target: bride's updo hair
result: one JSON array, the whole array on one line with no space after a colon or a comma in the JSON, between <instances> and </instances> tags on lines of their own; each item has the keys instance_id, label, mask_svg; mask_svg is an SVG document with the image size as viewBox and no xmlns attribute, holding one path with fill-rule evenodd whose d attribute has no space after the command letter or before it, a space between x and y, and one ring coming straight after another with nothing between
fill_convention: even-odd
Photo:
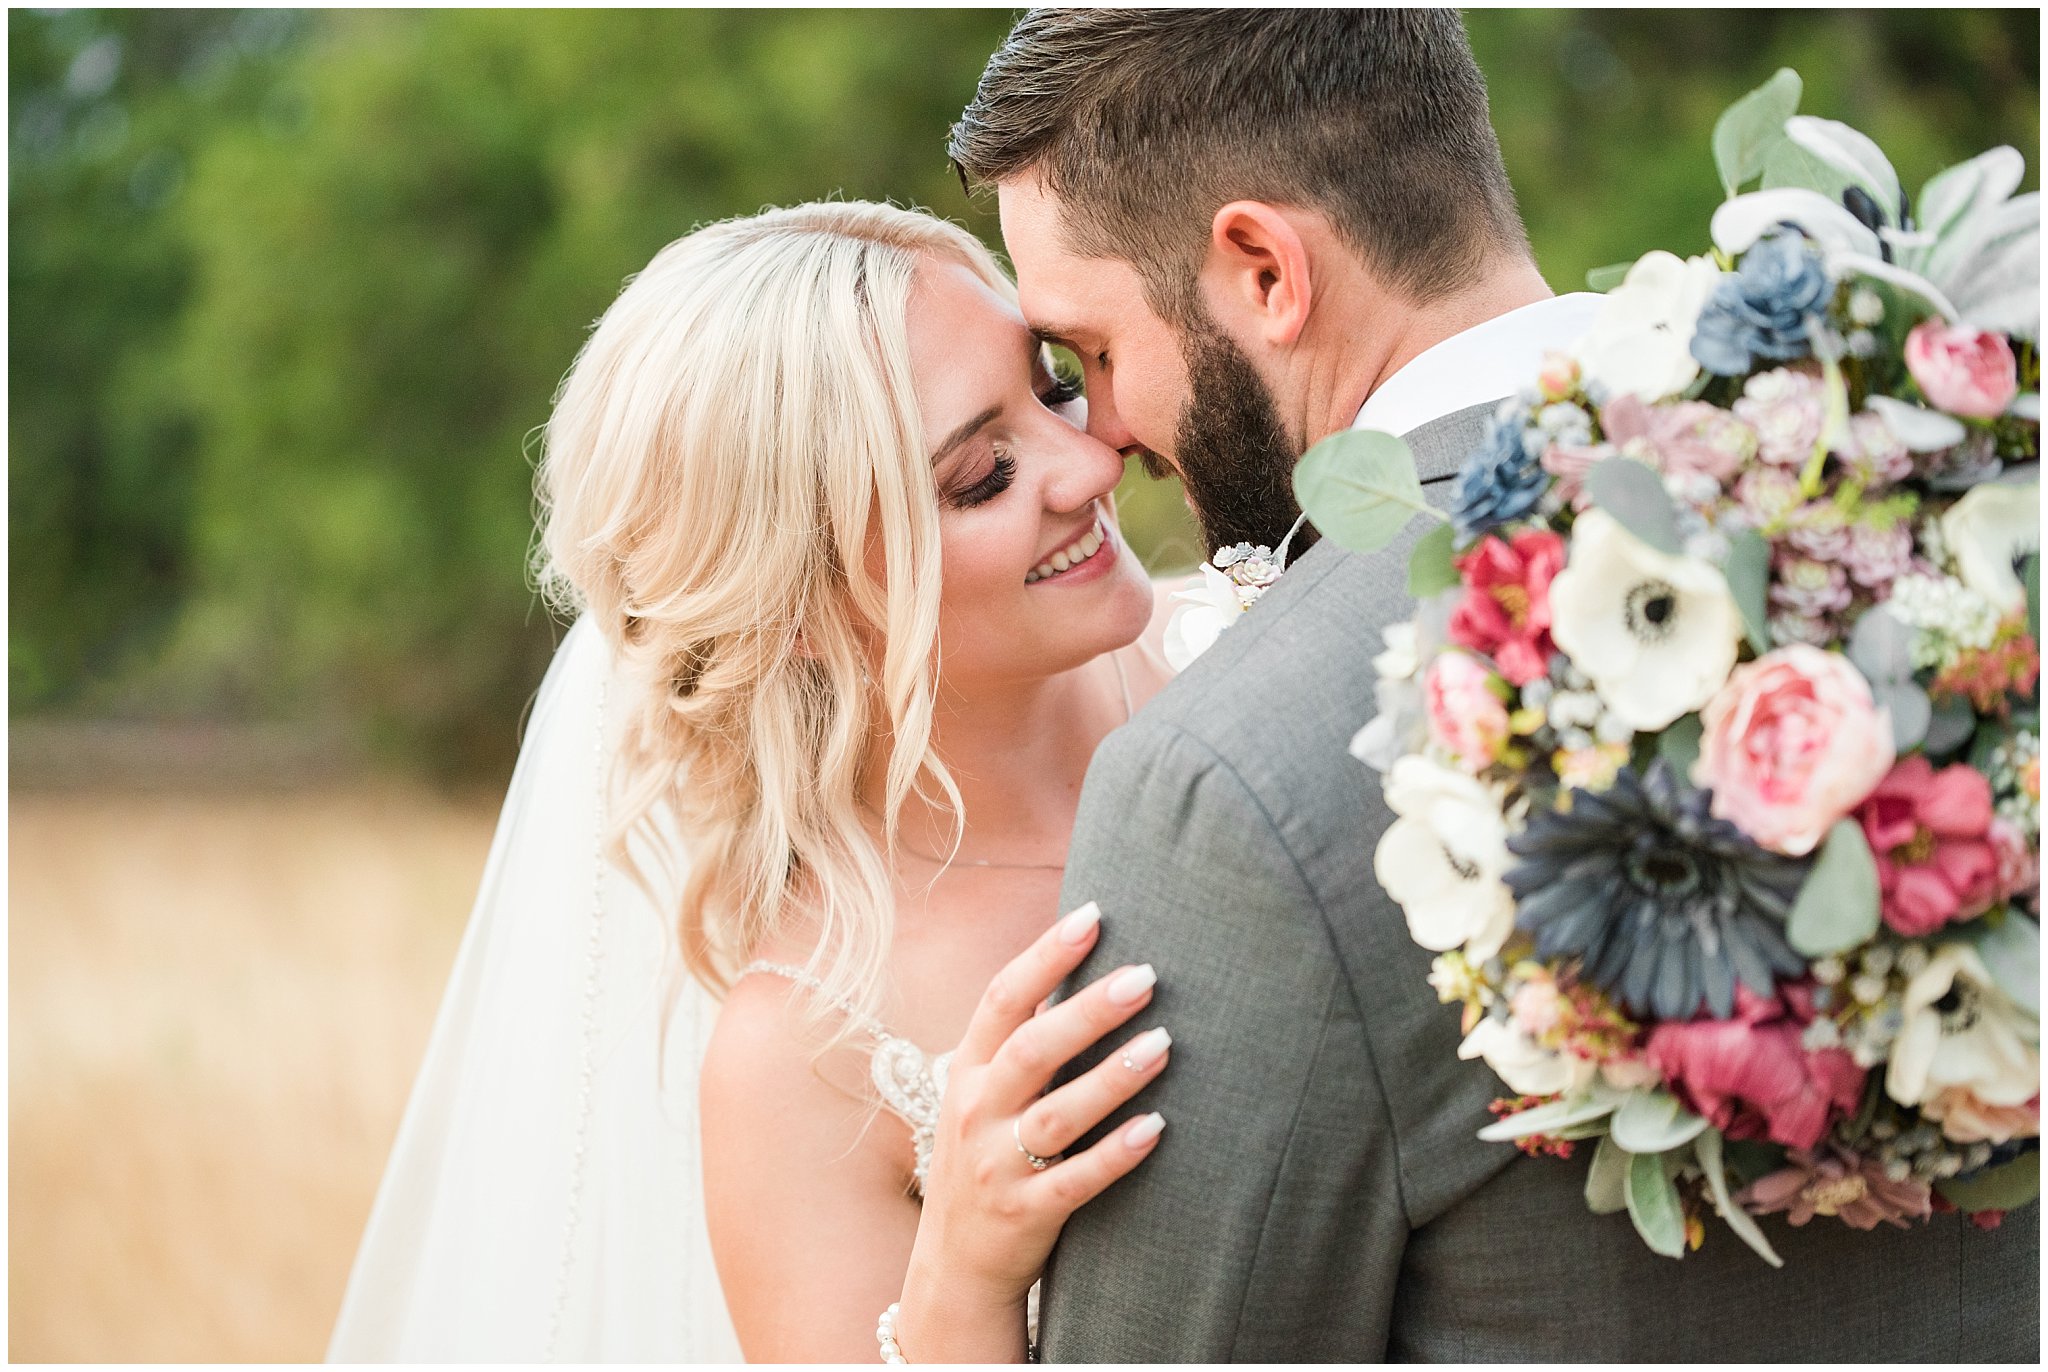
<instances>
[{"instance_id":1,"label":"bride's updo hair","mask_svg":"<svg viewBox=\"0 0 2048 1372\"><path fill-rule=\"evenodd\" d=\"M884 846L894 845L897 814L912 793L944 797L959 822L959 794L931 746L941 574L938 501L913 388L906 313L916 271L931 260L962 264L1008 299L1015 290L986 249L963 229L922 213L871 203L817 203L714 224L666 246L627 286L596 326L556 398L536 479L544 525L537 557L540 585L558 609L589 614L616 649L619 666L607 711L624 716L608 799L610 853L651 891L678 887L650 879L649 858L685 867L675 914L685 966L715 991L728 989L740 964L793 917L815 925L813 971L841 1001L872 1011L894 922L890 866L864 822L859 798L871 767L882 771ZM880 545L880 579L868 567L870 539Z\"/></svg>"}]
</instances>

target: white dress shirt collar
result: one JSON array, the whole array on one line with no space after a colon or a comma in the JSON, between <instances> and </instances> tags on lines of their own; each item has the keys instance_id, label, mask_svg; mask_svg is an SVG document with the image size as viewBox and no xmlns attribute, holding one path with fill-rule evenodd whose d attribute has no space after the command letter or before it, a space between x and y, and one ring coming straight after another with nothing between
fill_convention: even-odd
<instances>
[{"instance_id":1,"label":"white dress shirt collar","mask_svg":"<svg viewBox=\"0 0 2048 1372\"><path fill-rule=\"evenodd\" d=\"M1403 435L1443 416L1483 403L1507 397L1534 384L1545 353L1566 349L1589 331L1603 296L1583 291L1539 300L1483 322L1442 341L1413 358L1369 395L1352 426Z\"/></svg>"}]
</instances>

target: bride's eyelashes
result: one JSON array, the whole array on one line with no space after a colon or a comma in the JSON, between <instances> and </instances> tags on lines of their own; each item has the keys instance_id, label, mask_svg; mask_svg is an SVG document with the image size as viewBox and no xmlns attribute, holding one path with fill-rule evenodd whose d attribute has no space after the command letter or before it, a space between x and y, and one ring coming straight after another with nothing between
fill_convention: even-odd
<instances>
[{"instance_id":1,"label":"bride's eyelashes","mask_svg":"<svg viewBox=\"0 0 2048 1372\"><path fill-rule=\"evenodd\" d=\"M970 509L986 503L1002 493L1014 482L1018 463L999 442L994 448L994 459L990 471L971 485L951 493L947 499L955 508ZM1082 384L1078 378L1056 376L1048 387L1037 394L1038 402L1046 408L1056 410L1082 398L1084 393Z\"/></svg>"},{"instance_id":2,"label":"bride's eyelashes","mask_svg":"<svg viewBox=\"0 0 2048 1372\"><path fill-rule=\"evenodd\" d=\"M970 509L986 503L999 495L1011 485L1015 478L1017 467L1016 460L1000 447L996 447L993 465L989 473L967 487L952 494L949 501L957 508Z\"/></svg>"}]
</instances>

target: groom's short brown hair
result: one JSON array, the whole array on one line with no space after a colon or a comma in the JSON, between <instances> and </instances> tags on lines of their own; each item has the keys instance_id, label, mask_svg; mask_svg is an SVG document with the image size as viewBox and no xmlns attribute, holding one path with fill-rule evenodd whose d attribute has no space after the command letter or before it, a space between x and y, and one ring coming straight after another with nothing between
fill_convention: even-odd
<instances>
[{"instance_id":1,"label":"groom's short brown hair","mask_svg":"<svg viewBox=\"0 0 2048 1372\"><path fill-rule=\"evenodd\" d=\"M1186 10L1040 9L1024 15L989 61L974 98L950 133L949 154L963 179L988 184L1026 172L1038 173L1061 202L1068 245L1080 254L1130 260L1162 313L1184 321L1215 208L1236 198L1302 206L1321 211L1384 281L1420 303L1443 297L1471 281L1489 256L1503 249L1526 255L1527 244L1488 112L1484 83L1455 10Z\"/></svg>"}]
</instances>

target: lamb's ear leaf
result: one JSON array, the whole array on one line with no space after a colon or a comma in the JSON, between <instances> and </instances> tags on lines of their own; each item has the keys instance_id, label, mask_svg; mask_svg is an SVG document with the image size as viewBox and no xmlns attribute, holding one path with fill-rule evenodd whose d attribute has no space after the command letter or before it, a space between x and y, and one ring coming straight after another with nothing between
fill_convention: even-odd
<instances>
[{"instance_id":1,"label":"lamb's ear leaf","mask_svg":"<svg viewBox=\"0 0 2048 1372\"><path fill-rule=\"evenodd\" d=\"M1625 1187L1626 1207L1638 1232L1653 1252L1672 1258L1681 1258L1685 1251L1685 1224L1677 1189L1667 1173L1663 1156L1655 1153L1631 1154Z\"/></svg>"},{"instance_id":2,"label":"lamb's ear leaf","mask_svg":"<svg viewBox=\"0 0 2048 1372\"><path fill-rule=\"evenodd\" d=\"M1617 1213L1626 1208L1626 1187L1631 1155L1614 1143L1611 1137L1603 1137L1597 1146L1585 1186L1585 1197L1590 1211L1601 1215Z\"/></svg>"},{"instance_id":3,"label":"lamb's ear leaf","mask_svg":"<svg viewBox=\"0 0 2048 1372\"><path fill-rule=\"evenodd\" d=\"M1723 1138L1718 1130L1708 1129L1695 1140L1695 1153L1718 1213L1736 1234L1774 1268L1782 1268L1784 1262L1776 1253L1753 1218L1733 1200L1727 1181L1723 1153Z\"/></svg>"}]
</instances>

